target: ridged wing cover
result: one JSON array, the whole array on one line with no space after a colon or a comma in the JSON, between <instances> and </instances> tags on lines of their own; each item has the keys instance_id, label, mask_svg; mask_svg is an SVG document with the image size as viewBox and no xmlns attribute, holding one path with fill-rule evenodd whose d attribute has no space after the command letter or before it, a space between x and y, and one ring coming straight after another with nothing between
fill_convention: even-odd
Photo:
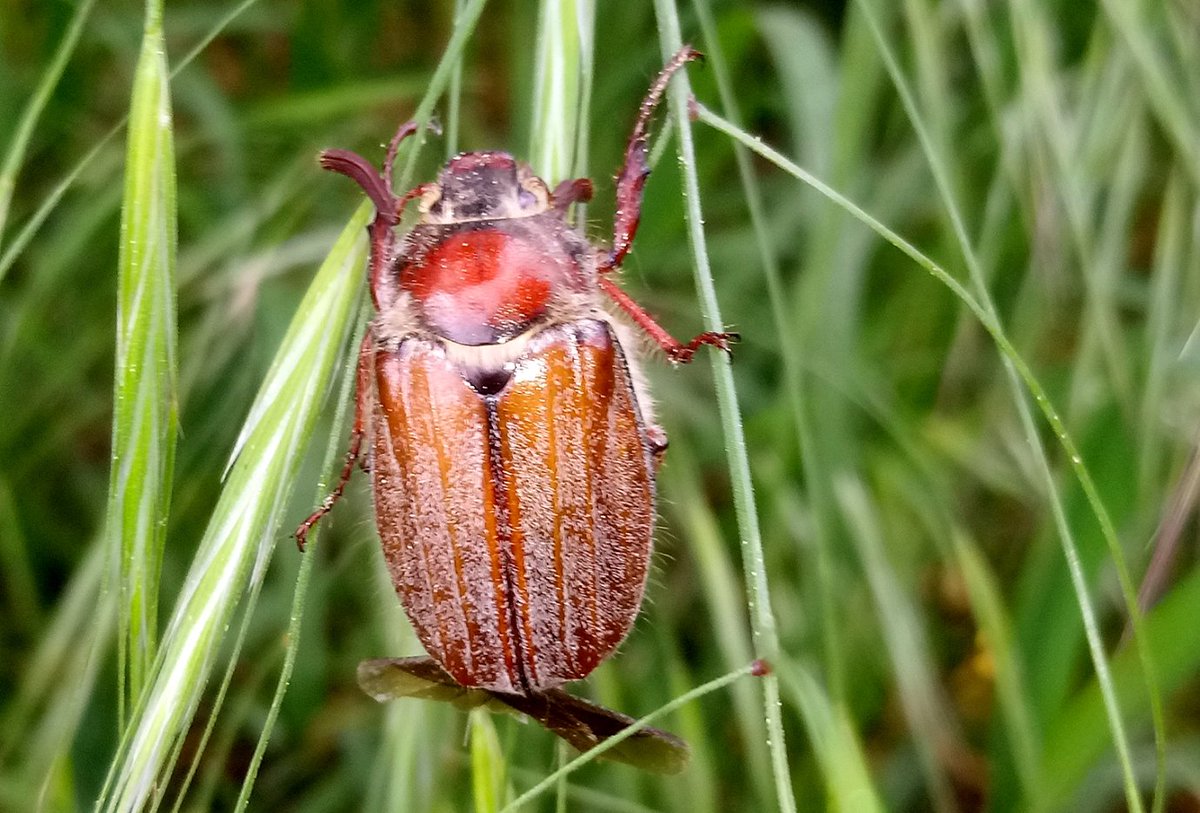
<instances>
[{"instance_id":1,"label":"ridged wing cover","mask_svg":"<svg viewBox=\"0 0 1200 813\"><path fill-rule=\"evenodd\" d=\"M628 634L640 606L651 554L654 488L650 450L624 357L607 322L581 320L550 326L531 338L507 385L496 395L477 394L437 342L413 337L377 354L372 439L376 509L385 555L399 595L425 648L460 684L522 694L587 676Z\"/></svg>"}]
</instances>

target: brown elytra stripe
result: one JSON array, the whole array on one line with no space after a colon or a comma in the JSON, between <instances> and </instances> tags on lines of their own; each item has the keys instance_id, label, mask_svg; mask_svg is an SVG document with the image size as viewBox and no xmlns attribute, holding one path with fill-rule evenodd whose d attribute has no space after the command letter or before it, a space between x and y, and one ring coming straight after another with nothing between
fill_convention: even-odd
<instances>
[{"instance_id":1,"label":"brown elytra stripe","mask_svg":"<svg viewBox=\"0 0 1200 813\"><path fill-rule=\"evenodd\" d=\"M504 449L504 432L497 416L495 399L490 397L485 400L488 426L488 457L491 481L495 496L491 513L495 516L495 539L489 541L499 552L503 568L503 583L515 658L516 671L514 683L525 693L538 685L534 658L532 636L528 628L528 596L524 574L524 539L518 528L520 508L512 485Z\"/></svg>"}]
</instances>

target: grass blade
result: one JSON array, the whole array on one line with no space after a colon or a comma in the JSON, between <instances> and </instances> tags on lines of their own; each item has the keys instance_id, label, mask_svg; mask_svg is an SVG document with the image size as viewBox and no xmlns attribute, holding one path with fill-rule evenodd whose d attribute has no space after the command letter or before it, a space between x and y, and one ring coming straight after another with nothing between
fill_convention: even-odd
<instances>
[{"instance_id":1,"label":"grass blade","mask_svg":"<svg viewBox=\"0 0 1200 813\"><path fill-rule=\"evenodd\" d=\"M177 423L176 307L175 302L176 224L174 147L161 5L150 2L133 89L121 229L111 472L108 513L110 541L119 558L119 670L126 683L121 702L140 696L155 656L158 630L158 584L169 509Z\"/></svg>"},{"instance_id":2,"label":"grass blade","mask_svg":"<svg viewBox=\"0 0 1200 813\"><path fill-rule=\"evenodd\" d=\"M160 773L173 746L184 736L210 674L234 608L252 579L259 579L276 540L283 511L321 403L352 325L353 303L362 283L359 271L366 259L363 232L371 211L365 202L337 241L297 311L258 396L238 445L238 454L172 614L160 656L114 764L97 808L110 811L139 810L161 786Z\"/></svg>"},{"instance_id":3,"label":"grass blade","mask_svg":"<svg viewBox=\"0 0 1200 813\"><path fill-rule=\"evenodd\" d=\"M762 544L745 440L732 371L727 357L715 353L710 355L727 452L741 542L756 654L769 662L778 655L780 648L774 615L771 606ZM683 174L689 244L692 252L696 282L708 331L724 330L709 263L703 226L689 107L691 93L685 72L679 72L668 91L669 110L678 130L680 160ZM784 812L796 810L789 772L777 677L768 673L763 679L764 707L779 807ZM668 60L683 44L674 0L655 0L663 60Z\"/></svg>"}]
</instances>

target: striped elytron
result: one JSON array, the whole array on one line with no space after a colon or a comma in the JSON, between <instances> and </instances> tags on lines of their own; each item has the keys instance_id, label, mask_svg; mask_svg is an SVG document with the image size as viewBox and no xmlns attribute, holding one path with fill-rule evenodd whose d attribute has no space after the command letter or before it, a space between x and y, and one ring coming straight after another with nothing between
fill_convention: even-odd
<instances>
[{"instance_id":1,"label":"striped elytron","mask_svg":"<svg viewBox=\"0 0 1200 813\"><path fill-rule=\"evenodd\" d=\"M604 309L613 303L677 362L687 362L702 344L728 350L735 334L704 333L683 344L675 340L609 279L627 254L636 231L647 168L647 126L672 74L699 54L685 47L663 69L643 101L616 185L617 202L612 247L594 247L567 219L570 204L591 199L592 185L585 179L563 181L552 190L527 167L502 151L462 153L448 162L437 179L397 197L390 182L397 147L417 126L404 124L389 145L382 173L356 154L334 149L322 153L321 165L356 180L377 207L371 227L370 290L377 313L362 344L358 364L356 413L348 461L337 489L297 531L298 542L339 497L360 453L372 472L377 522L391 576L412 624L429 654L460 685L520 696L540 692L587 675L625 638L639 610L651 554L656 470L666 448L666 435L655 425L645 385L626 349L631 331ZM418 201L420 221L400 239L395 230L408 202Z\"/></svg>"}]
</instances>

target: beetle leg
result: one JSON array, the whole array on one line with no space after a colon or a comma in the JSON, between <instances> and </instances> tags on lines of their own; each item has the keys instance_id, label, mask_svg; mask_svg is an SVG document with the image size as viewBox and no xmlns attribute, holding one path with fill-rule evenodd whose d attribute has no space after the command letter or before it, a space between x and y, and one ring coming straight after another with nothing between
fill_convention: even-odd
<instances>
[{"instance_id":1,"label":"beetle leg","mask_svg":"<svg viewBox=\"0 0 1200 813\"><path fill-rule=\"evenodd\" d=\"M678 363L687 363L691 361L698 348L704 345L711 345L731 354L731 345L740 339L740 334L728 332L705 332L694 337L687 342L681 342L672 336L647 312L625 292L609 279L603 277L597 282L603 291L640 327L658 344L672 361Z\"/></svg>"},{"instance_id":2,"label":"beetle leg","mask_svg":"<svg viewBox=\"0 0 1200 813\"><path fill-rule=\"evenodd\" d=\"M343 494L346 486L352 475L355 464L361 455L366 423L374 355L374 343L369 327L361 345L357 365L355 412L349 448L338 483L315 511L300 524L294 534L299 550L305 551L308 534L316 523L330 511Z\"/></svg>"},{"instance_id":3,"label":"beetle leg","mask_svg":"<svg viewBox=\"0 0 1200 813\"><path fill-rule=\"evenodd\" d=\"M643 187L650 172L647 161L648 151L648 138L647 131L650 119L658 105L672 76L688 62L701 57L700 53L686 44L672 58L657 76L641 104L636 122L625 152L625 161L616 180L616 207L612 245L607 257L602 260L598 270L601 275L619 267L630 248L639 226Z\"/></svg>"}]
</instances>

